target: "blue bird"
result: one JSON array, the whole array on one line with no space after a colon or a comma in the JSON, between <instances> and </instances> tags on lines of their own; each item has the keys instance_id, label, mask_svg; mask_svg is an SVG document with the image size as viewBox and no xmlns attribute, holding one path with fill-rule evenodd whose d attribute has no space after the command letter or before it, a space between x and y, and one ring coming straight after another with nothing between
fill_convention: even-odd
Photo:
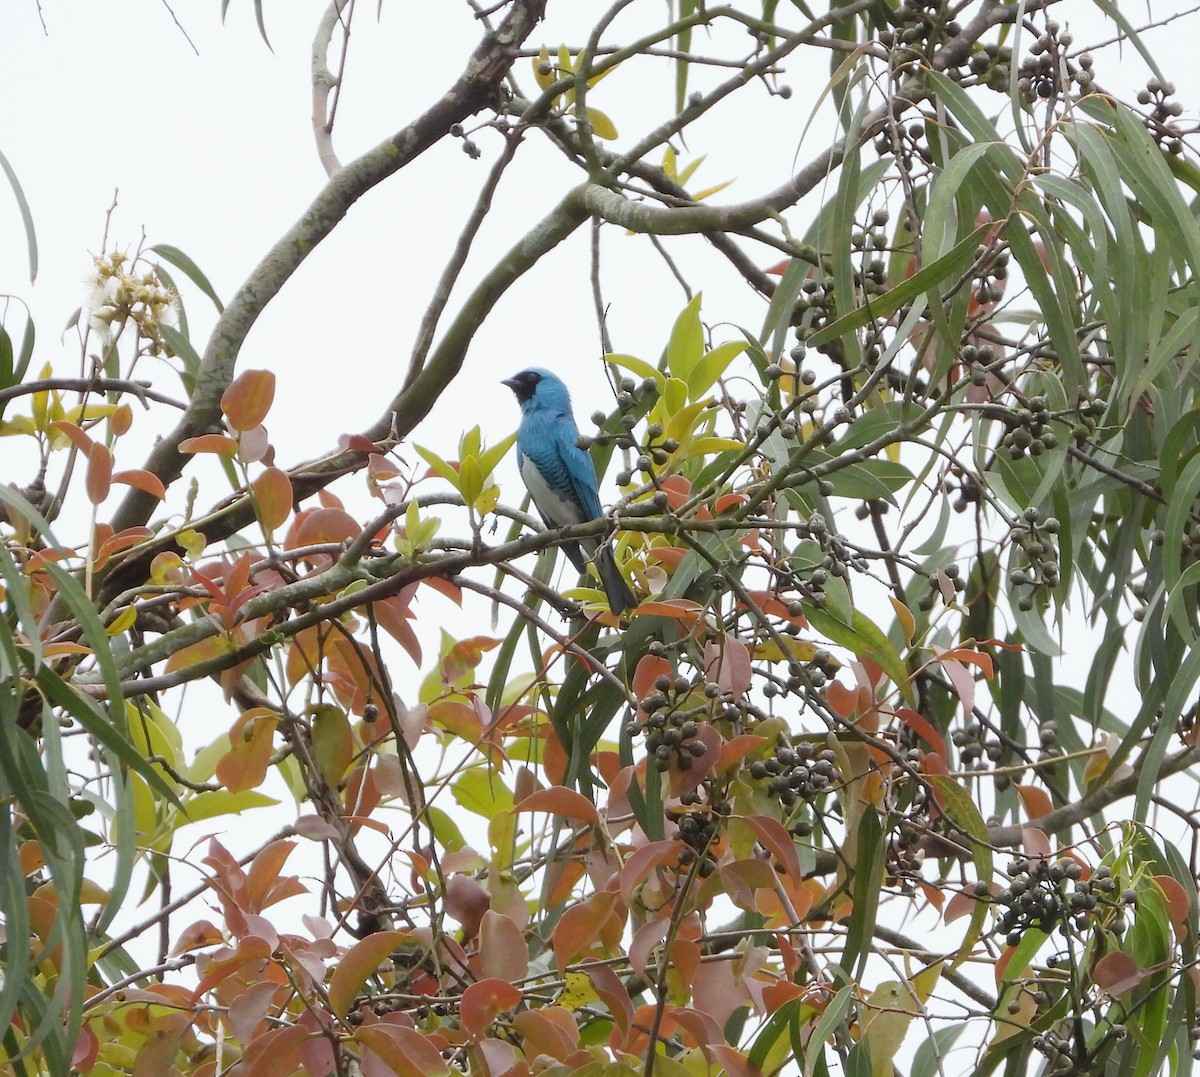
<instances>
[{"instance_id":1,"label":"blue bird","mask_svg":"<svg viewBox=\"0 0 1200 1077\"><path fill-rule=\"evenodd\" d=\"M523 414L517 436L517 457L521 476L541 517L549 528L563 528L602 517L595 470L589 455L577 445L578 433L565 383L550 371L540 368L529 368L501 382L515 393ZM594 537L564 544L566 553L577 570L584 574L588 560L596 566L613 613L618 615L637 604L617 566L608 542Z\"/></svg>"}]
</instances>

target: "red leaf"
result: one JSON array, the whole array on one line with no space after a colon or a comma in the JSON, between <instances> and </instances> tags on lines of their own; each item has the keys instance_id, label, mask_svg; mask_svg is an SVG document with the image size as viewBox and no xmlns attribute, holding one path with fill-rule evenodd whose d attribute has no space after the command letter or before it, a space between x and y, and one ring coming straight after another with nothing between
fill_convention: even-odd
<instances>
[{"instance_id":1,"label":"red leaf","mask_svg":"<svg viewBox=\"0 0 1200 1077\"><path fill-rule=\"evenodd\" d=\"M632 1002L627 989L621 979L609 965L585 961L583 968L597 993L609 1008L611 1018L623 1036L627 1033L633 1012Z\"/></svg>"},{"instance_id":2,"label":"red leaf","mask_svg":"<svg viewBox=\"0 0 1200 1077\"><path fill-rule=\"evenodd\" d=\"M1132 957L1120 951L1112 951L1100 958L1093 967L1092 974L1093 982L1108 994L1114 996L1126 993L1134 988L1147 976L1148 972L1140 969Z\"/></svg>"},{"instance_id":3,"label":"red leaf","mask_svg":"<svg viewBox=\"0 0 1200 1077\"><path fill-rule=\"evenodd\" d=\"M521 991L512 984L502 979L493 978L478 981L468 986L463 993L460 1005L460 1018L463 1028L474 1038L491 1025L499 1014L517 1008L523 997Z\"/></svg>"},{"instance_id":4,"label":"red leaf","mask_svg":"<svg viewBox=\"0 0 1200 1077\"><path fill-rule=\"evenodd\" d=\"M479 883L466 874L454 874L445 883L445 912L462 926L466 936L472 939L478 932L483 918L490 906L490 895Z\"/></svg>"},{"instance_id":5,"label":"red leaf","mask_svg":"<svg viewBox=\"0 0 1200 1077\"><path fill-rule=\"evenodd\" d=\"M801 880L803 876L794 842L791 834L779 821L766 816L746 816L744 821L755 832L759 840L796 881Z\"/></svg>"},{"instance_id":6,"label":"red leaf","mask_svg":"<svg viewBox=\"0 0 1200 1077\"><path fill-rule=\"evenodd\" d=\"M679 843L671 840L663 840L640 847L627 859L620 872L620 890L623 900L628 904L632 902L635 891L649 876L651 870L657 866L673 862L678 858Z\"/></svg>"}]
</instances>

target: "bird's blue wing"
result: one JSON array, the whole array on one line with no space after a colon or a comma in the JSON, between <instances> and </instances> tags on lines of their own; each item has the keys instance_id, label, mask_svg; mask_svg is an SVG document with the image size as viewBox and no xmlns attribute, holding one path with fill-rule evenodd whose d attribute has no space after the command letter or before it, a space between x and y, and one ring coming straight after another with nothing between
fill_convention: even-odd
<instances>
[{"instance_id":1,"label":"bird's blue wing","mask_svg":"<svg viewBox=\"0 0 1200 1077\"><path fill-rule=\"evenodd\" d=\"M576 445L578 433L573 421L564 416L533 412L526 415L518 439L519 450L536 468L547 487L559 500L555 506L538 504L542 514L559 526L598 518L601 514L595 471L590 456Z\"/></svg>"},{"instance_id":2,"label":"bird's blue wing","mask_svg":"<svg viewBox=\"0 0 1200 1077\"><path fill-rule=\"evenodd\" d=\"M598 493L598 484L594 466L589 454L577 445L578 431L573 421L560 417L554 426L554 434L560 458L573 486L575 496L587 519L594 519L603 515Z\"/></svg>"}]
</instances>

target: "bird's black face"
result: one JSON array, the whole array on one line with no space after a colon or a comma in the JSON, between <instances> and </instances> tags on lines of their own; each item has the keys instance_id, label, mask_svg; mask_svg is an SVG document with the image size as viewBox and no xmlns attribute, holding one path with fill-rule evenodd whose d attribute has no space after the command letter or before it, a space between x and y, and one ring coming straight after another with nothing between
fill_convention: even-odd
<instances>
[{"instance_id":1,"label":"bird's black face","mask_svg":"<svg viewBox=\"0 0 1200 1077\"><path fill-rule=\"evenodd\" d=\"M512 389L520 405L531 399L541 378L540 374L530 370L526 370L519 373L511 378L503 380L501 383Z\"/></svg>"}]
</instances>

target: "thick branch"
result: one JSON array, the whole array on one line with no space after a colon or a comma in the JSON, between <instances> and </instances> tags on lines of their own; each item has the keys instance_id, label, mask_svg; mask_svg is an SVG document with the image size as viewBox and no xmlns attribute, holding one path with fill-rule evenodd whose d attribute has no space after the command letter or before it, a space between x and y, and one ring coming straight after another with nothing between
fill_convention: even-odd
<instances>
[{"instance_id":1,"label":"thick branch","mask_svg":"<svg viewBox=\"0 0 1200 1077\"><path fill-rule=\"evenodd\" d=\"M184 439L214 429L220 421L220 397L232 379L240 347L257 318L308 255L327 237L361 196L405 166L447 134L448 129L489 105L512 62L516 51L543 16L546 0L515 0L500 27L485 36L473 52L463 73L437 103L405 128L334 175L297 223L276 243L237 292L218 321L203 356L191 405L180 423L155 446L144 466L168 485L180 476L188 458L177 448ZM159 503L154 497L133 489L117 510L111 522L117 531L146 522Z\"/></svg>"}]
</instances>

